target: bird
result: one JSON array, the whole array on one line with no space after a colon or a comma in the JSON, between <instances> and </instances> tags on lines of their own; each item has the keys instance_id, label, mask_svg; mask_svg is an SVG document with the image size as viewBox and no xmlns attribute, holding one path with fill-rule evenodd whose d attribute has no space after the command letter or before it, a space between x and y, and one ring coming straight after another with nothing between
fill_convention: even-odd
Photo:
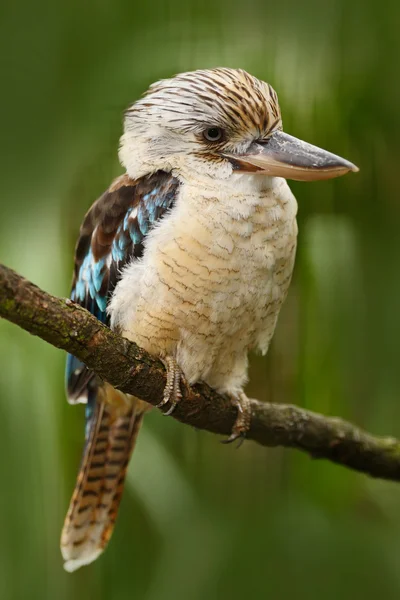
<instances>
[{"instance_id":1,"label":"bird","mask_svg":"<svg viewBox=\"0 0 400 600\"><path fill-rule=\"evenodd\" d=\"M152 84L142 97L126 109L118 156L124 171L97 200L84 217L76 247L71 300L88 309L100 321L160 359L166 368L166 385L161 405L169 415L181 398L181 383L204 382L231 399L237 408L237 418L228 442L245 435L251 423L250 402L245 393L249 351L267 353L290 282L295 260L297 233L297 203L286 180L310 181L325 180L359 170L353 163L283 132L278 96L272 86L241 69L215 68L182 73ZM93 562L106 548L115 524L128 465L144 416L151 406L137 398L123 393L101 380L73 355L67 356L66 381L69 403L85 403L86 428L83 458L61 536L61 551L67 572Z\"/></svg>"}]
</instances>

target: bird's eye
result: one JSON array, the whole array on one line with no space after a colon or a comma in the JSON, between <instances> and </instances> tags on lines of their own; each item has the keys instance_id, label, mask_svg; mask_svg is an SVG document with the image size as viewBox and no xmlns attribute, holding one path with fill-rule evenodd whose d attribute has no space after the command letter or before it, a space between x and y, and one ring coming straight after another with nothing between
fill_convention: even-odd
<instances>
[{"instance_id":1,"label":"bird's eye","mask_svg":"<svg viewBox=\"0 0 400 600\"><path fill-rule=\"evenodd\" d=\"M211 142L215 142L219 141L223 138L223 134L224 134L222 129L218 127L210 127L212 128L207 128L203 133L204 138L208 141Z\"/></svg>"}]
</instances>

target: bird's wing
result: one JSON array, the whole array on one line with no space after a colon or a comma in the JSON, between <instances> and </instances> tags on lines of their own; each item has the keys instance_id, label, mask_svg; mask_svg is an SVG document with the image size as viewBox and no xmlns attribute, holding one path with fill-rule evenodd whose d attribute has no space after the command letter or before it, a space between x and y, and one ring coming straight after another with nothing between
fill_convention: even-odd
<instances>
[{"instance_id":1,"label":"bird's wing","mask_svg":"<svg viewBox=\"0 0 400 600\"><path fill-rule=\"evenodd\" d=\"M84 218L75 251L75 267L71 295L71 299L87 309L102 322L108 325L107 304L119 278L122 267L130 261L142 257L144 237L152 227L174 203L179 185L179 181L170 174L161 171L135 181L124 175L115 180L108 190L94 203ZM68 399L72 403L87 402L88 394L93 375L78 358L69 355L67 360L66 383Z\"/></svg>"}]
</instances>

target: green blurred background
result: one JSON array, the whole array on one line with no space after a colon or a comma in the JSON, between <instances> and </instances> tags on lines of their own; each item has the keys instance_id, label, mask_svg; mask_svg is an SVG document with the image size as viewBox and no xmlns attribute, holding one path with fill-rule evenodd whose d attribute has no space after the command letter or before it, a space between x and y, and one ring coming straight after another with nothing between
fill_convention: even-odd
<instances>
[{"instance_id":1,"label":"green blurred background","mask_svg":"<svg viewBox=\"0 0 400 600\"><path fill-rule=\"evenodd\" d=\"M399 109L400 7L398 0L356 0L255 2L171 0L167 3L100 0L96 2L10 0L0 7L1 131L0 260L55 295L69 294L73 249L81 219L89 206L121 170L116 159L122 111L155 80L185 70L215 66L241 67L272 84L279 94L285 131L351 159L362 168L360 173L329 182L291 184L299 202L299 249L294 280L268 358L253 357L248 393L263 400L293 402L310 409L343 416L376 433L400 436L399 368L400 310L400 262L398 173L400 129ZM66 405L63 387L64 354L6 322L0 322L0 599L106 599L175 600L265 598L276 600L396 599L400 598L400 486L372 479L291 451L261 448L249 442L239 450L219 444L218 437L187 428L155 412L147 417L132 464L116 530L108 551L93 565L71 575L64 573L58 546L60 531L77 471L83 439L83 410Z\"/></svg>"}]
</instances>

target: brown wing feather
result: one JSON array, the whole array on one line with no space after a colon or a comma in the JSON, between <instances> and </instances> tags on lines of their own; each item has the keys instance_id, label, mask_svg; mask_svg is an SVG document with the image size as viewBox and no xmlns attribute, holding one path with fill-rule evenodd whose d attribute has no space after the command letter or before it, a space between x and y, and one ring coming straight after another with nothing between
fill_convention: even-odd
<instances>
[{"instance_id":1,"label":"brown wing feather","mask_svg":"<svg viewBox=\"0 0 400 600\"><path fill-rule=\"evenodd\" d=\"M106 192L95 202L84 218L75 251L75 262L71 298L87 309L105 324L109 323L106 307L110 297L120 277L123 266L128 262L142 256L144 238L157 221L172 207L179 187L179 182L171 174L159 171L150 176L135 180L130 179L128 175L124 175L115 180ZM86 402L88 397L88 387L92 380L91 374L82 363L70 356L67 366L66 380L68 398L71 403Z\"/></svg>"}]
</instances>

